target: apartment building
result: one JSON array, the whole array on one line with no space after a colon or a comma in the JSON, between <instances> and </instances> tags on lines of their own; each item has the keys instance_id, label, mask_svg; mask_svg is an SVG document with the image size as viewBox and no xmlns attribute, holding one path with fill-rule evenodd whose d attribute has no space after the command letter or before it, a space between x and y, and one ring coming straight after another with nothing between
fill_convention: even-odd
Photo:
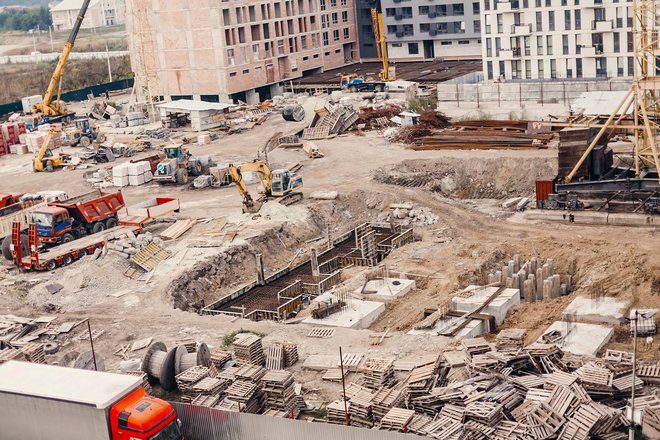
<instances>
[{"instance_id":1,"label":"apartment building","mask_svg":"<svg viewBox=\"0 0 660 440\"><path fill-rule=\"evenodd\" d=\"M125 4L124 0L92 0L89 5L86 15L81 27L86 29L107 26L121 25L125 23ZM83 0L64 0L50 8L54 30L67 30L72 28L78 16Z\"/></svg>"},{"instance_id":2,"label":"apartment building","mask_svg":"<svg viewBox=\"0 0 660 440\"><path fill-rule=\"evenodd\" d=\"M132 64L140 90L148 89L151 96L159 96L165 99L187 98L226 102L233 99L256 102L281 92L281 83L301 77L306 73L339 67L357 58L354 0L226 0L210 2L206 0L127 0L127 27Z\"/></svg>"},{"instance_id":3,"label":"apartment building","mask_svg":"<svg viewBox=\"0 0 660 440\"><path fill-rule=\"evenodd\" d=\"M391 59L397 61L416 61L435 58L458 59L481 58L481 45L480 1L434 0L381 0L381 4L389 54ZM359 13L359 19L362 20L363 15ZM362 21L359 26L366 26Z\"/></svg>"},{"instance_id":4,"label":"apartment building","mask_svg":"<svg viewBox=\"0 0 660 440\"><path fill-rule=\"evenodd\" d=\"M551 79L631 77L634 69L632 24L633 20L631 0L481 0L483 12L483 66L484 76L487 80L508 79Z\"/></svg>"}]
</instances>

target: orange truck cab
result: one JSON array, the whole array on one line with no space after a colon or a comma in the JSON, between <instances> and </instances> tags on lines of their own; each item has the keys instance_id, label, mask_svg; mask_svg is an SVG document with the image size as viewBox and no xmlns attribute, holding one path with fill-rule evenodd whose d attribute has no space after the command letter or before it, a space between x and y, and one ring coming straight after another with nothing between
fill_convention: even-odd
<instances>
[{"instance_id":1,"label":"orange truck cab","mask_svg":"<svg viewBox=\"0 0 660 440\"><path fill-rule=\"evenodd\" d=\"M148 396L143 388L139 388L115 404L110 410L110 424L112 428L113 440L132 440L136 439L153 440L177 440L182 439L175 412L171 405L162 400Z\"/></svg>"},{"instance_id":2,"label":"orange truck cab","mask_svg":"<svg viewBox=\"0 0 660 440\"><path fill-rule=\"evenodd\" d=\"M8 194L0 193L0 208L2 208L7 207L19 202L23 194Z\"/></svg>"}]
</instances>

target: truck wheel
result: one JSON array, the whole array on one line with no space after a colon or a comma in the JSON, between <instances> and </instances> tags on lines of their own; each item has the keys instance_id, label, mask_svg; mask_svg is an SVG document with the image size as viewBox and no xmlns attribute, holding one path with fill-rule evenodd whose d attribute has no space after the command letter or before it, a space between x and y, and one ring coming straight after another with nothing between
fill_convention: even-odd
<instances>
[{"instance_id":1,"label":"truck wheel","mask_svg":"<svg viewBox=\"0 0 660 440\"><path fill-rule=\"evenodd\" d=\"M202 161L197 160L192 164L191 165L191 174L195 176L199 176L202 175L203 170L203 166L201 162Z\"/></svg>"},{"instance_id":2,"label":"truck wheel","mask_svg":"<svg viewBox=\"0 0 660 440\"><path fill-rule=\"evenodd\" d=\"M375 92L383 92L383 90L384 90L382 85L377 85L374 89Z\"/></svg>"},{"instance_id":3,"label":"truck wheel","mask_svg":"<svg viewBox=\"0 0 660 440\"><path fill-rule=\"evenodd\" d=\"M58 266L56 260L49 260L46 264L46 269L49 271L55 270L57 267Z\"/></svg>"},{"instance_id":4,"label":"truck wheel","mask_svg":"<svg viewBox=\"0 0 660 440\"><path fill-rule=\"evenodd\" d=\"M62 243L66 243L70 242L74 240L74 236L73 235L69 233L66 233L62 236L61 241Z\"/></svg>"},{"instance_id":5,"label":"truck wheel","mask_svg":"<svg viewBox=\"0 0 660 440\"><path fill-rule=\"evenodd\" d=\"M110 229L117 226L118 225L118 221L114 217L110 217L112 218L107 219L105 223L106 229Z\"/></svg>"},{"instance_id":6,"label":"truck wheel","mask_svg":"<svg viewBox=\"0 0 660 440\"><path fill-rule=\"evenodd\" d=\"M352 93L356 93L358 90L356 86L350 86L348 90Z\"/></svg>"},{"instance_id":7,"label":"truck wheel","mask_svg":"<svg viewBox=\"0 0 660 440\"><path fill-rule=\"evenodd\" d=\"M51 172L55 169L54 168L52 161L51 162L50 160L46 162L46 166L45 169L47 172Z\"/></svg>"},{"instance_id":8,"label":"truck wheel","mask_svg":"<svg viewBox=\"0 0 660 440\"><path fill-rule=\"evenodd\" d=\"M102 143L106 141L107 139L104 133L98 133L96 137L97 142Z\"/></svg>"},{"instance_id":9,"label":"truck wheel","mask_svg":"<svg viewBox=\"0 0 660 440\"><path fill-rule=\"evenodd\" d=\"M52 341L54 342L49 342L45 344L44 345L44 353L50 355L57 353L59 351L60 345L56 342Z\"/></svg>"},{"instance_id":10,"label":"truck wheel","mask_svg":"<svg viewBox=\"0 0 660 440\"><path fill-rule=\"evenodd\" d=\"M94 223L92 227L92 233L97 233L101 232L105 230L105 226L101 221Z\"/></svg>"},{"instance_id":11,"label":"truck wheel","mask_svg":"<svg viewBox=\"0 0 660 440\"><path fill-rule=\"evenodd\" d=\"M63 265L69 265L73 263L74 261L74 257L70 254L66 254L63 258Z\"/></svg>"},{"instance_id":12,"label":"truck wheel","mask_svg":"<svg viewBox=\"0 0 660 440\"><path fill-rule=\"evenodd\" d=\"M188 171L184 169L181 169L176 172L176 183L180 185L184 185L188 183Z\"/></svg>"},{"instance_id":13,"label":"truck wheel","mask_svg":"<svg viewBox=\"0 0 660 440\"><path fill-rule=\"evenodd\" d=\"M91 142L90 138L86 136L82 136L79 143L84 147L89 147L91 144Z\"/></svg>"},{"instance_id":14,"label":"truck wheel","mask_svg":"<svg viewBox=\"0 0 660 440\"><path fill-rule=\"evenodd\" d=\"M8 236L3 239L1 249L3 257L7 260L11 261L12 259L12 255L10 247L11 245L11 236Z\"/></svg>"}]
</instances>

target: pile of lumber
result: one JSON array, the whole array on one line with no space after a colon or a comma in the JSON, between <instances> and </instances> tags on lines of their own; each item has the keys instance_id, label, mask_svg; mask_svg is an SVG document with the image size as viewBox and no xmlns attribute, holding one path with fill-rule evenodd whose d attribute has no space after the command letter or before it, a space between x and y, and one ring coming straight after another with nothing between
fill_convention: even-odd
<instances>
[{"instance_id":1,"label":"pile of lumber","mask_svg":"<svg viewBox=\"0 0 660 440\"><path fill-rule=\"evenodd\" d=\"M417 151L430 150L456 149L475 150L479 149L488 150L513 149L542 149L547 148L547 143L552 139L553 135L544 133L530 134L496 130L464 131L460 131L453 129L449 129L431 132L428 136L417 137L410 149Z\"/></svg>"},{"instance_id":2,"label":"pile of lumber","mask_svg":"<svg viewBox=\"0 0 660 440\"><path fill-rule=\"evenodd\" d=\"M193 227L197 220L187 219L182 220L178 220L172 225L160 233L160 237L165 240L175 240L181 236L191 228Z\"/></svg>"},{"instance_id":3,"label":"pile of lumber","mask_svg":"<svg viewBox=\"0 0 660 440\"><path fill-rule=\"evenodd\" d=\"M358 113L351 108L341 105L329 106L329 105L315 110L315 115L309 127L304 129L302 137L306 140L314 140L331 138L352 128L359 119Z\"/></svg>"},{"instance_id":4,"label":"pile of lumber","mask_svg":"<svg viewBox=\"0 0 660 440\"><path fill-rule=\"evenodd\" d=\"M378 390L383 387L388 388L395 384L394 369L394 359L370 358L365 363L363 368L364 374L364 386L373 390Z\"/></svg>"},{"instance_id":5,"label":"pile of lumber","mask_svg":"<svg viewBox=\"0 0 660 440\"><path fill-rule=\"evenodd\" d=\"M237 337L233 344L234 352L237 362L263 366L265 363L265 357L261 339L259 336L252 334L245 334Z\"/></svg>"},{"instance_id":6,"label":"pile of lumber","mask_svg":"<svg viewBox=\"0 0 660 440\"><path fill-rule=\"evenodd\" d=\"M254 383L240 380L237 380L229 386L226 391L227 399L238 404L238 409L240 412L244 412L256 414L261 411L263 404L263 395L261 391L260 386Z\"/></svg>"},{"instance_id":7,"label":"pile of lumber","mask_svg":"<svg viewBox=\"0 0 660 440\"><path fill-rule=\"evenodd\" d=\"M477 130L481 131L486 129L508 131L521 132L523 133L528 131L530 121L520 120L474 120L470 121L452 122L453 127L465 130Z\"/></svg>"},{"instance_id":8,"label":"pile of lumber","mask_svg":"<svg viewBox=\"0 0 660 440\"><path fill-rule=\"evenodd\" d=\"M267 408L285 412L288 417L296 419L299 414L299 408L295 392L295 384L293 376L290 372L282 370L277 371L268 371L261 380Z\"/></svg>"},{"instance_id":9,"label":"pile of lumber","mask_svg":"<svg viewBox=\"0 0 660 440\"><path fill-rule=\"evenodd\" d=\"M27 344L20 348L20 351L24 354L27 361L35 363L46 363L45 360L44 345L40 343L34 343L32 342Z\"/></svg>"}]
</instances>

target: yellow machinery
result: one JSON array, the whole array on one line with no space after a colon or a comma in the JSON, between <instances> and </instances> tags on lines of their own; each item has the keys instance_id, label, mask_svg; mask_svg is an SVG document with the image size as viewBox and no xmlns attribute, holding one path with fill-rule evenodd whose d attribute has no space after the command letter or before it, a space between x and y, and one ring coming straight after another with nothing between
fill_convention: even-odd
<instances>
[{"instance_id":1,"label":"yellow machinery","mask_svg":"<svg viewBox=\"0 0 660 440\"><path fill-rule=\"evenodd\" d=\"M42 102L33 106L33 112L41 114L46 117L58 116L66 114L66 108L60 100L61 94L61 82L66 64L71 53L78 33L91 0L84 0L75 23L65 44L56 67L52 75L47 89ZM57 89L57 98L53 98Z\"/></svg>"},{"instance_id":2,"label":"yellow machinery","mask_svg":"<svg viewBox=\"0 0 660 440\"><path fill-rule=\"evenodd\" d=\"M39 151L33 159L33 168L35 172L48 171L52 171L63 166L65 157L59 155L55 156L49 146L51 140L54 134L55 133L60 131L60 129L52 127L49 131Z\"/></svg>"},{"instance_id":3,"label":"yellow machinery","mask_svg":"<svg viewBox=\"0 0 660 440\"><path fill-rule=\"evenodd\" d=\"M374 35L378 57L382 64L382 69L380 73L380 77L382 81L396 81L396 75L394 71L394 66L390 67L389 62L386 35L384 31L382 12L380 9L380 2L378 2L378 7L371 9L373 28Z\"/></svg>"},{"instance_id":4,"label":"yellow machinery","mask_svg":"<svg viewBox=\"0 0 660 440\"><path fill-rule=\"evenodd\" d=\"M302 199L303 195L300 191L303 185L302 177L295 173L287 169L271 170L265 162L255 160L252 162L247 162L239 166L229 165L228 172L231 177L243 199L243 212L250 213L255 213L259 211L263 203L270 198L277 198L279 202L284 205L289 205ZM260 191L261 196L258 200L254 200L251 195L242 174L246 172L253 172L257 173L264 191Z\"/></svg>"}]
</instances>

